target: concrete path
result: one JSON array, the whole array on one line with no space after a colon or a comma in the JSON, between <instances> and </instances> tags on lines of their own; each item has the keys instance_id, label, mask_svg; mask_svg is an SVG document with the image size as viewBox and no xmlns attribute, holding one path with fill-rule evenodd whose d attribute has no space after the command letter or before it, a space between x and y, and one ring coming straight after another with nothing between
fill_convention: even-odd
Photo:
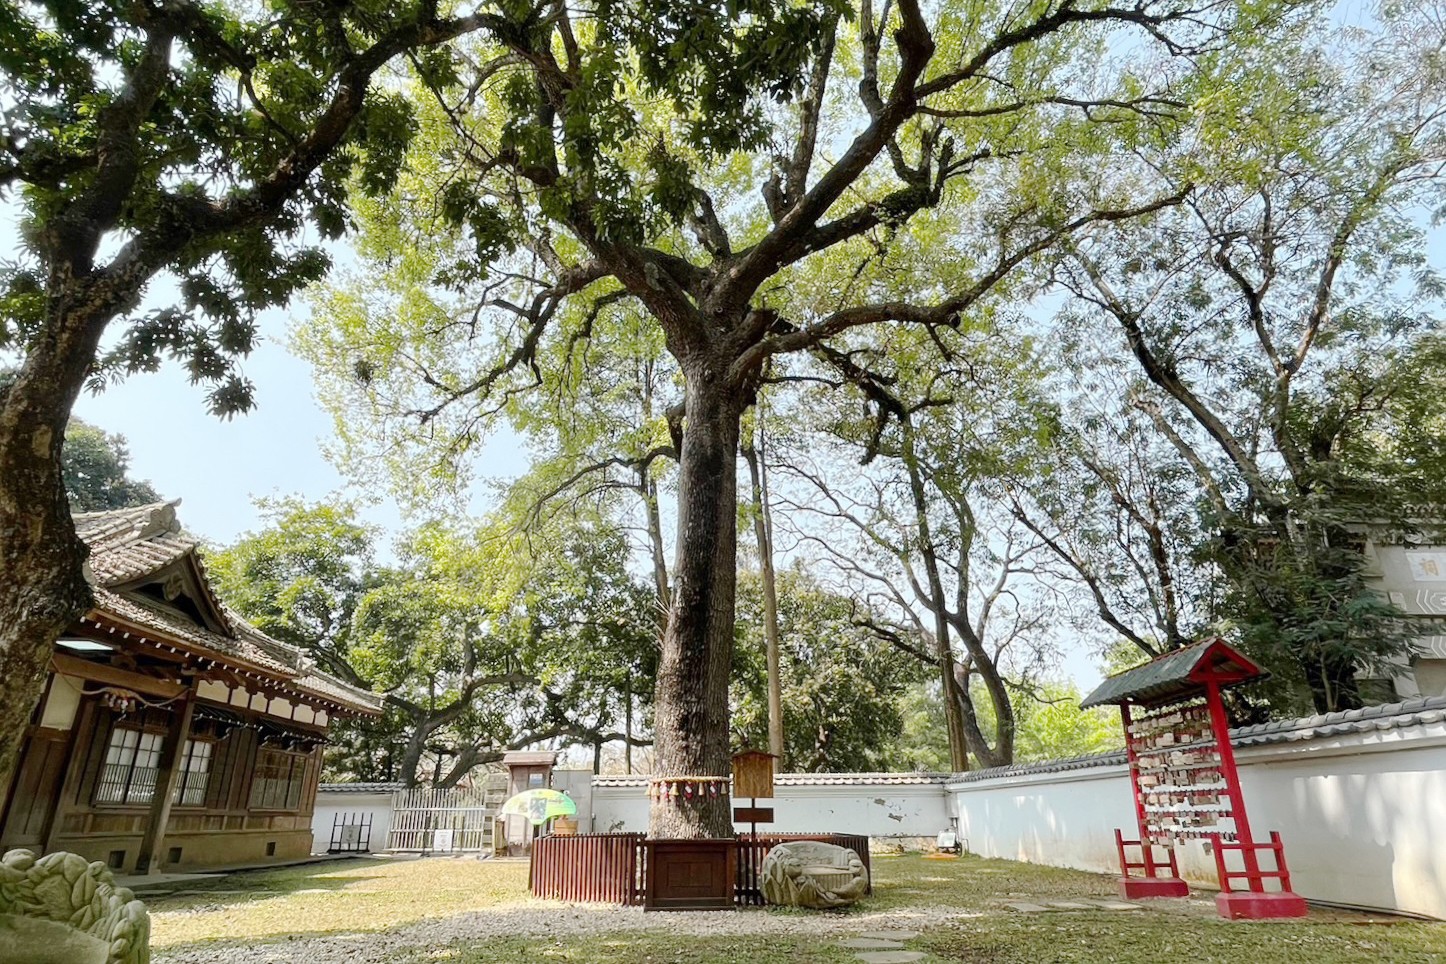
<instances>
[{"instance_id":1,"label":"concrete path","mask_svg":"<svg viewBox=\"0 0 1446 964\"><path fill-rule=\"evenodd\" d=\"M1099 899L1085 899L1081 898L1067 901L1046 901L1040 902L1014 901L1006 902L1004 906L1021 913L1032 913L1074 911L1092 911L1103 910L1121 912L1141 910L1145 909L1141 904L1117 900Z\"/></svg>"},{"instance_id":2,"label":"concrete path","mask_svg":"<svg viewBox=\"0 0 1446 964\"><path fill-rule=\"evenodd\" d=\"M884 931L867 932L858 937L842 941L840 946L857 952L855 956L864 964L909 964L927 959L927 955L923 952L908 950L902 942L920 936L916 931L890 930Z\"/></svg>"}]
</instances>

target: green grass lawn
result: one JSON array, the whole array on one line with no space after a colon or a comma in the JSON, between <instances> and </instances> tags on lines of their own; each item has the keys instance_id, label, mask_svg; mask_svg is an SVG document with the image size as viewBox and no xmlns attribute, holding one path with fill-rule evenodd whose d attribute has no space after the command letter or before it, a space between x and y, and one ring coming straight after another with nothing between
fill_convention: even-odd
<instances>
[{"instance_id":1,"label":"green grass lawn","mask_svg":"<svg viewBox=\"0 0 1446 964\"><path fill-rule=\"evenodd\" d=\"M586 936L527 934L472 939L409 949L398 960L460 964L536 961L584 964L783 964L837 964L856 960L837 940L883 926L905 926L921 933L907 945L931 953L931 960L995 964L1182 961L1281 964L1332 964L1362 961L1417 962L1446 961L1446 924L1315 909L1305 921L1228 923L1215 916L1210 896L1150 904L1145 910L1020 913L1006 903L1115 897L1113 879L1099 875L979 858L939 861L906 856L875 859L875 897L860 906L834 915L822 934L789 934L791 920L812 926L813 914L777 909L757 909L719 917L721 934L682 935L668 932L670 915L639 917L622 932L615 912L591 905L571 907L532 900L526 891L526 863L461 860L356 860L236 875L207 884L205 894L147 900L153 911L153 945L159 950L218 940L248 940L390 929L421 920L473 911L557 908L558 914L598 914L598 932ZM879 914L890 915L886 925L873 920Z\"/></svg>"},{"instance_id":2,"label":"green grass lawn","mask_svg":"<svg viewBox=\"0 0 1446 964\"><path fill-rule=\"evenodd\" d=\"M458 859L401 860L360 858L274 870L250 871L194 885L201 893L159 898L143 897L152 911L152 946L158 948L209 940L384 930L429 918L532 902L528 889L528 867L525 862Z\"/></svg>"}]
</instances>

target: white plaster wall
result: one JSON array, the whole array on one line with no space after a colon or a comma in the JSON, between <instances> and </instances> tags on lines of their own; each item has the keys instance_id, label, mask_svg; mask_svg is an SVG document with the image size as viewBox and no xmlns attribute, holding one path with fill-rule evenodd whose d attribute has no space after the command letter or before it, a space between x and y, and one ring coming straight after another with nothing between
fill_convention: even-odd
<instances>
[{"instance_id":1,"label":"white plaster wall","mask_svg":"<svg viewBox=\"0 0 1446 964\"><path fill-rule=\"evenodd\" d=\"M1072 771L949 785L948 794L962 844L973 854L1102 872L1118 871L1113 834L1115 828L1133 826L1131 795L1127 766L1115 765Z\"/></svg>"},{"instance_id":2,"label":"white plaster wall","mask_svg":"<svg viewBox=\"0 0 1446 964\"><path fill-rule=\"evenodd\" d=\"M552 773L552 788L568 794L577 805L578 833L593 833L592 817L593 807L593 791L592 782L594 775L590 769L555 769Z\"/></svg>"},{"instance_id":3,"label":"white plaster wall","mask_svg":"<svg viewBox=\"0 0 1446 964\"><path fill-rule=\"evenodd\" d=\"M393 796L391 792L376 793L334 792L318 791L312 821L313 842L312 849L314 853L325 853L330 844L336 814L371 813L370 851L376 853L386 851L393 812Z\"/></svg>"},{"instance_id":4,"label":"white plaster wall","mask_svg":"<svg viewBox=\"0 0 1446 964\"><path fill-rule=\"evenodd\" d=\"M1446 919L1446 724L1429 724L1397 730L1238 751L1242 785L1254 838L1264 842L1272 829L1282 834L1294 890L1308 899L1421 914ZM1117 765L950 785L947 795L969 849L978 854L1118 874L1113 833L1118 826L1133 837L1134 818L1127 768ZM1180 850L1181 874L1197 884L1216 885L1215 861L1197 842Z\"/></svg>"},{"instance_id":5,"label":"white plaster wall","mask_svg":"<svg viewBox=\"0 0 1446 964\"><path fill-rule=\"evenodd\" d=\"M934 836L949 825L948 799L939 784L901 785L844 784L823 786L778 786L772 800L759 800L758 805L774 807L775 823L759 826L760 832L799 833L831 832L865 834L875 837L906 836ZM592 787L593 829L597 832L642 832L647 830L649 803L644 785L618 787L599 785ZM734 806L748 803L734 799Z\"/></svg>"},{"instance_id":6,"label":"white plaster wall","mask_svg":"<svg viewBox=\"0 0 1446 964\"><path fill-rule=\"evenodd\" d=\"M645 832L647 828L649 805L645 786L633 786L621 787L592 785L591 832L603 833L616 832Z\"/></svg>"}]
</instances>

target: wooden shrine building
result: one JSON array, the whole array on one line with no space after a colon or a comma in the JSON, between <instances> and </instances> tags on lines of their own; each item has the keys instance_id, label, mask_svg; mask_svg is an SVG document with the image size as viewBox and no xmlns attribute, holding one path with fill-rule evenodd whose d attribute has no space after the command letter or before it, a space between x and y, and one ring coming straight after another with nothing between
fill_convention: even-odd
<instances>
[{"instance_id":1,"label":"wooden shrine building","mask_svg":"<svg viewBox=\"0 0 1446 964\"><path fill-rule=\"evenodd\" d=\"M68 851L105 862L119 873L143 873L282 861L307 856L312 850L311 818L328 724L336 715L379 714L381 698L318 670L300 650L271 638L245 622L217 598L193 540L181 532L173 502L75 516L76 531L91 549L87 571L95 606L60 638L54 649L44 695L27 731L15 776L0 802L0 851L22 847L39 852Z\"/></svg>"}]
</instances>

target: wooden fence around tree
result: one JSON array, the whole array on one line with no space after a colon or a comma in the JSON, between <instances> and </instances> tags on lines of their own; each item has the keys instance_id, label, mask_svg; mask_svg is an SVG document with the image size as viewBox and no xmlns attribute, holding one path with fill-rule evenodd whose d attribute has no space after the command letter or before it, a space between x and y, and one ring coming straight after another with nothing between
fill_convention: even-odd
<instances>
[{"instance_id":1,"label":"wooden fence around tree","mask_svg":"<svg viewBox=\"0 0 1446 964\"><path fill-rule=\"evenodd\" d=\"M615 833L542 837L534 841L531 854L530 883L532 895L545 899L642 905L646 875L644 833ZM870 874L870 894L873 889L868 836L843 834L746 834L737 837L738 855L734 900L737 905L761 905L763 901L758 875L765 856L775 844L793 841L816 841L845 847L857 853Z\"/></svg>"},{"instance_id":2,"label":"wooden fence around tree","mask_svg":"<svg viewBox=\"0 0 1446 964\"><path fill-rule=\"evenodd\" d=\"M570 836L546 836L534 840L531 852L530 883L532 893L541 898L583 902L602 902L631 905L643 903L645 835L640 833L608 833Z\"/></svg>"}]
</instances>

